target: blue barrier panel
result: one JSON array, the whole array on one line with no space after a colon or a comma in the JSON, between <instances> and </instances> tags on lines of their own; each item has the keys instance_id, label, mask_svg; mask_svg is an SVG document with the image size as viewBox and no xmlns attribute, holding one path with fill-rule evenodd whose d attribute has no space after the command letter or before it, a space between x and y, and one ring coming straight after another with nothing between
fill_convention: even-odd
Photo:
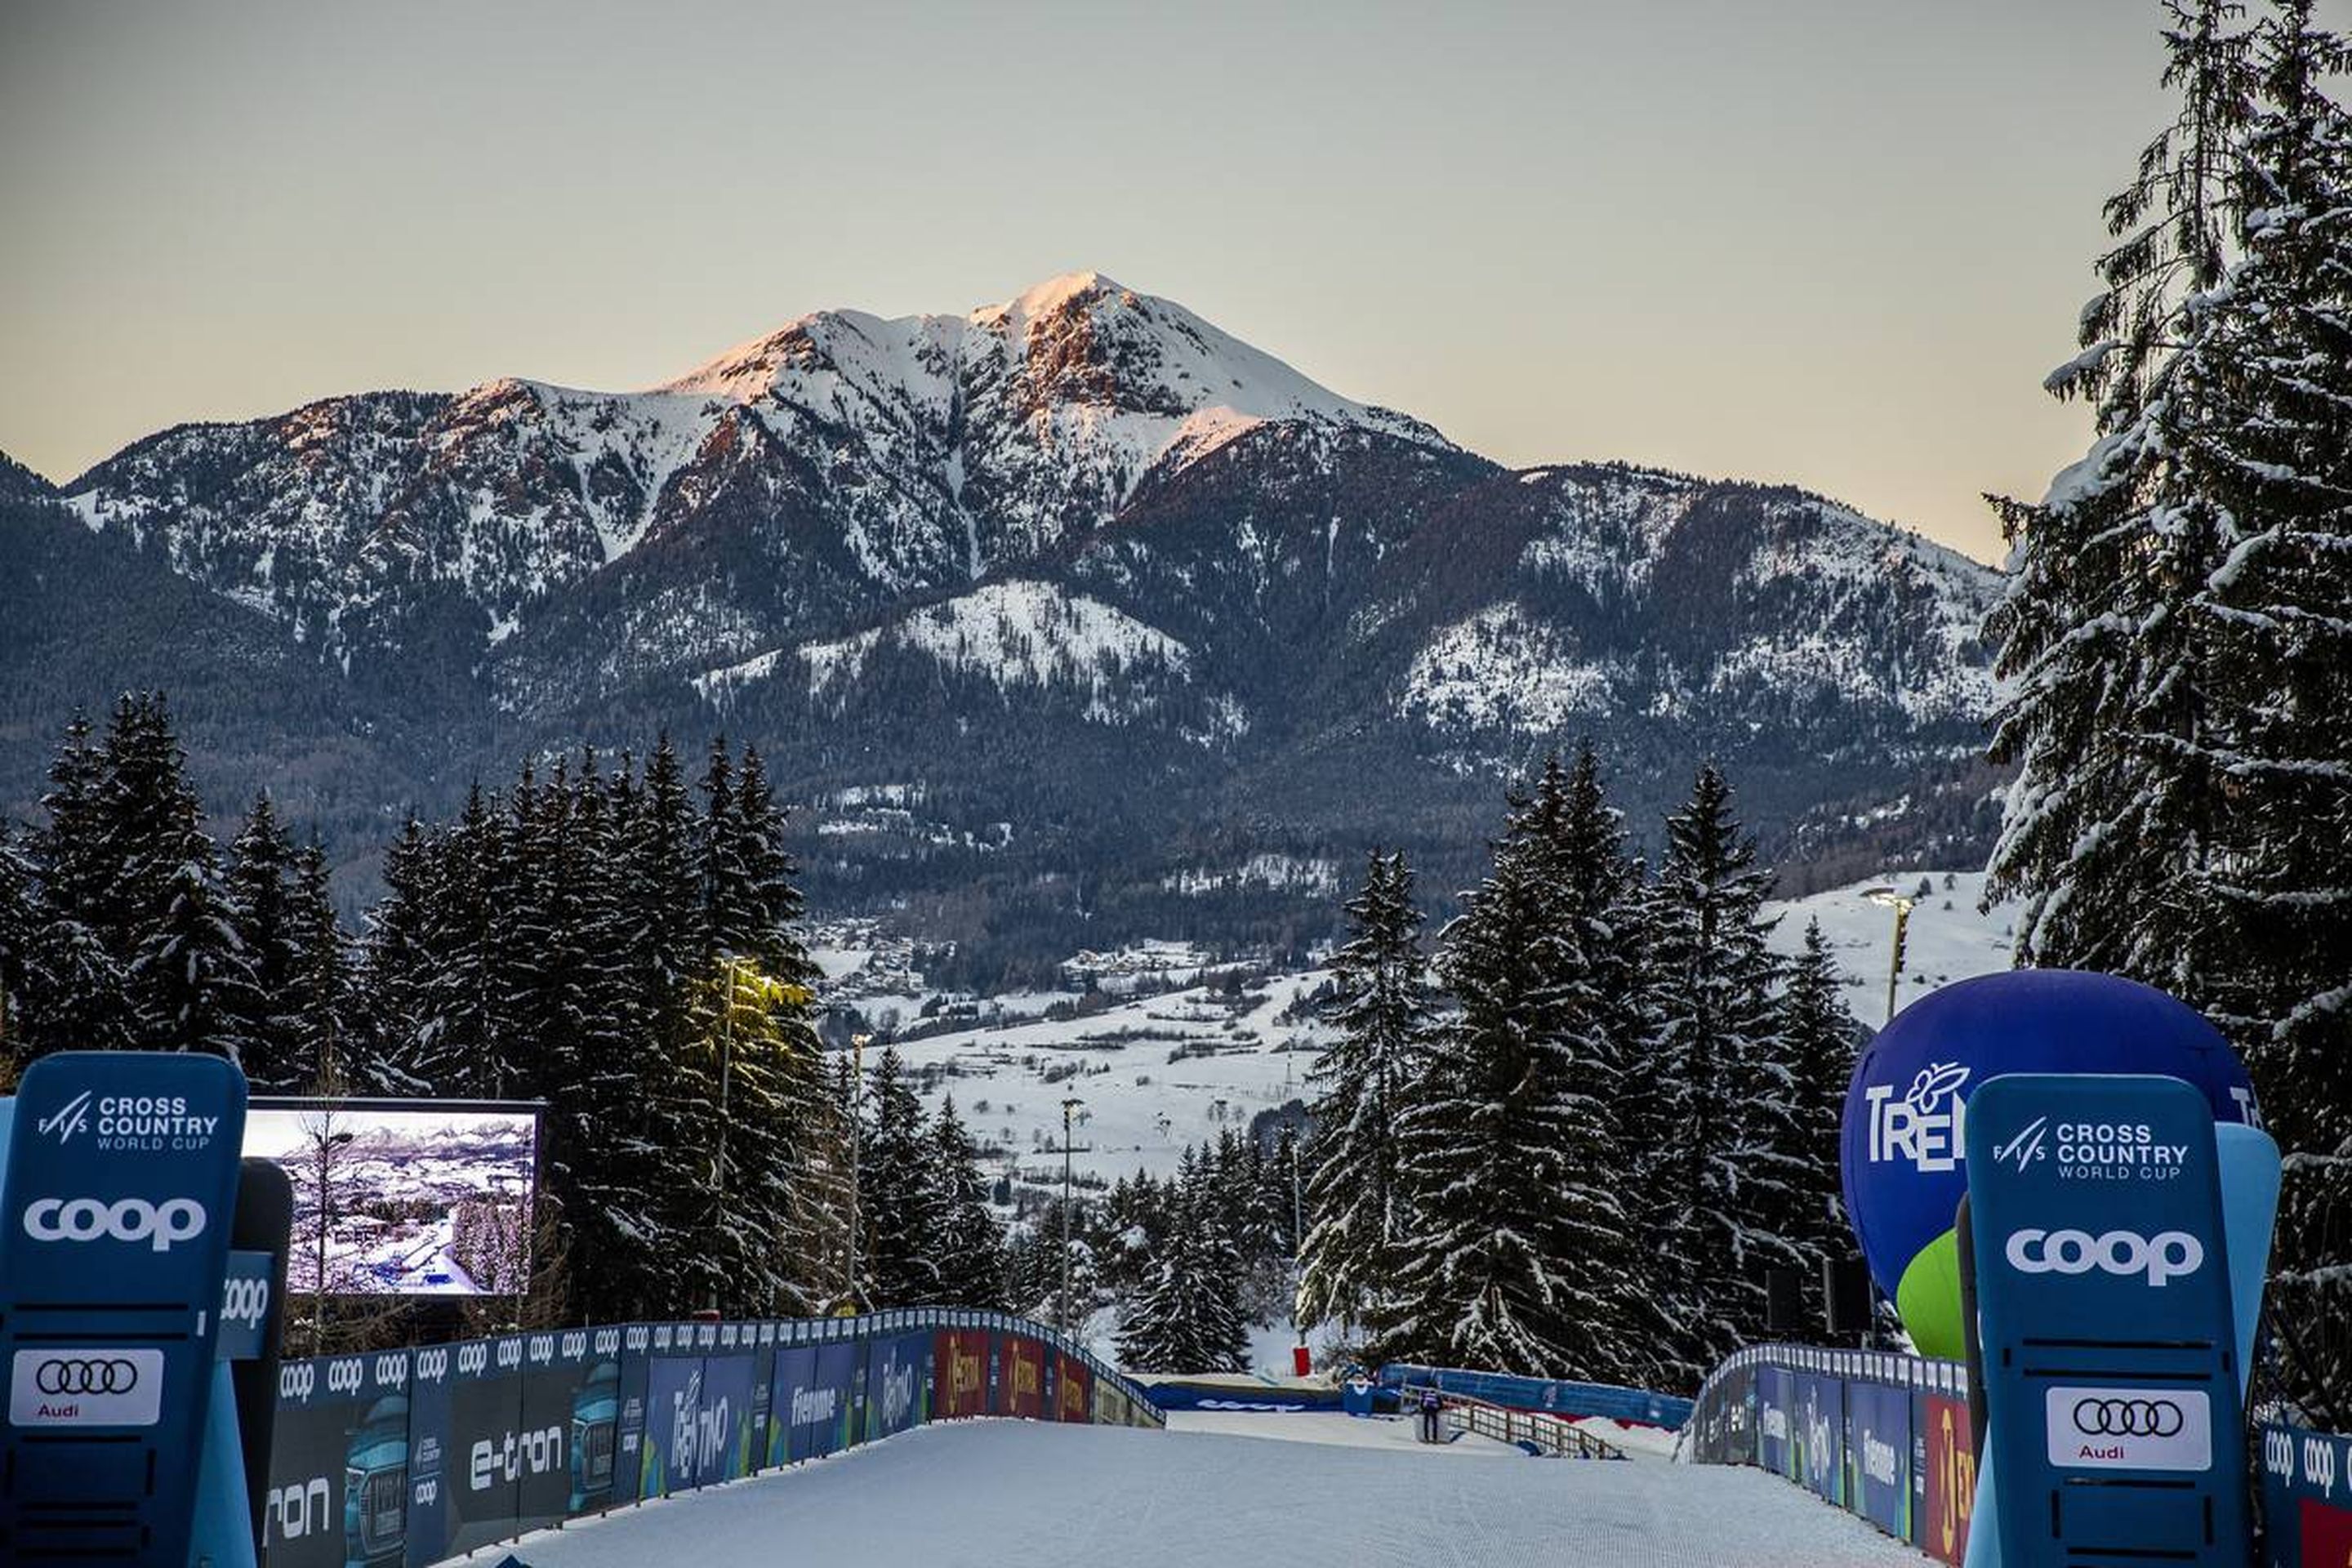
<instances>
[{"instance_id":1,"label":"blue barrier panel","mask_svg":"<svg viewBox=\"0 0 2352 1568\"><path fill-rule=\"evenodd\" d=\"M1795 1440L1798 1414L1796 1375L1778 1365L1759 1368L1757 1376L1758 1427L1758 1461L1762 1468L1789 1479L1799 1479L1798 1457L1801 1449Z\"/></svg>"},{"instance_id":2,"label":"blue barrier panel","mask_svg":"<svg viewBox=\"0 0 2352 1568\"><path fill-rule=\"evenodd\" d=\"M410 1425L408 1352L284 1362L280 1366L276 1434L263 1520L262 1555L268 1568L343 1568L346 1563L396 1568L404 1562L406 1530Z\"/></svg>"},{"instance_id":3,"label":"blue barrier panel","mask_svg":"<svg viewBox=\"0 0 2352 1568\"><path fill-rule=\"evenodd\" d=\"M425 1568L449 1555L449 1542L455 1531L453 1488L464 1486L461 1455L454 1470L447 1445L451 1428L451 1400L459 1353L467 1345L443 1344L419 1348L410 1352L407 1493L404 1560L406 1568ZM488 1342L469 1342L482 1349L486 1357ZM287 1446L281 1435L278 1449L286 1452Z\"/></svg>"},{"instance_id":4,"label":"blue barrier panel","mask_svg":"<svg viewBox=\"0 0 2352 1568\"><path fill-rule=\"evenodd\" d=\"M1990 1520L2006 1568L2191 1551L2220 1565L2251 1562L2240 1371L2212 1110L2202 1092L2173 1078L2010 1074L1981 1085L1970 1104L1966 1139L1989 1426L1979 1506Z\"/></svg>"},{"instance_id":5,"label":"blue barrier panel","mask_svg":"<svg viewBox=\"0 0 2352 1568\"><path fill-rule=\"evenodd\" d=\"M893 1436L930 1419L932 1345L929 1332L895 1334L868 1342L863 1441Z\"/></svg>"},{"instance_id":6,"label":"blue barrier panel","mask_svg":"<svg viewBox=\"0 0 2352 1568\"><path fill-rule=\"evenodd\" d=\"M1858 1382L1846 1384L1845 1394L1848 1421L1848 1503L1853 1510L1896 1539L1910 1540L1914 1515L1912 1472L1914 1458L1912 1396L1909 1390L1884 1384Z\"/></svg>"},{"instance_id":7,"label":"blue barrier panel","mask_svg":"<svg viewBox=\"0 0 2352 1568\"><path fill-rule=\"evenodd\" d=\"M1915 1387L1906 1392L1910 1405L1911 1447L1910 1452L1909 1524L1904 1538L1914 1546L1922 1544L1926 1539L1929 1472L1929 1394L1924 1389Z\"/></svg>"},{"instance_id":8,"label":"blue barrier panel","mask_svg":"<svg viewBox=\"0 0 2352 1568\"><path fill-rule=\"evenodd\" d=\"M2265 1568L2339 1568L2352 1562L2352 1438L2271 1423L2261 1427L2263 1509L2265 1529Z\"/></svg>"},{"instance_id":9,"label":"blue barrier panel","mask_svg":"<svg viewBox=\"0 0 2352 1568\"><path fill-rule=\"evenodd\" d=\"M611 1503L618 1374L617 1363L597 1358L588 1330L525 1335L520 1381L520 1423L516 1452L509 1466L516 1476L519 1530L543 1529Z\"/></svg>"},{"instance_id":10,"label":"blue barrier panel","mask_svg":"<svg viewBox=\"0 0 2352 1568\"><path fill-rule=\"evenodd\" d=\"M758 1470L780 1462L770 1458L775 1426L772 1404L776 1335L779 1325L773 1321L745 1326L746 1337L754 1344L751 1399L751 1423L749 1436L749 1470Z\"/></svg>"},{"instance_id":11,"label":"blue barrier panel","mask_svg":"<svg viewBox=\"0 0 2352 1568\"><path fill-rule=\"evenodd\" d=\"M698 1446L695 1426L700 1405L702 1359L694 1353L665 1353L657 1349L650 1357L647 1371L646 1426L637 1489L639 1499L667 1496L692 1487Z\"/></svg>"},{"instance_id":12,"label":"blue barrier panel","mask_svg":"<svg viewBox=\"0 0 2352 1568\"><path fill-rule=\"evenodd\" d=\"M1339 1388L1297 1388L1286 1386L1164 1379L1142 1386L1145 1398L1159 1410L1221 1410L1259 1413L1294 1413L1346 1409L1346 1394ZM1370 1393L1365 1394L1368 1412Z\"/></svg>"},{"instance_id":13,"label":"blue barrier panel","mask_svg":"<svg viewBox=\"0 0 2352 1568\"><path fill-rule=\"evenodd\" d=\"M1835 1377L1801 1373L1796 1378L1798 1408L1795 1416L1795 1443L1798 1452L1799 1479L1808 1489L1826 1500L1842 1506L1845 1503L1843 1440L1844 1435L1843 1383Z\"/></svg>"},{"instance_id":14,"label":"blue barrier panel","mask_svg":"<svg viewBox=\"0 0 2352 1568\"><path fill-rule=\"evenodd\" d=\"M234 1065L208 1057L65 1052L32 1064L14 1104L5 1166L5 1219L0 1223L0 1362L9 1375L9 1422L0 1432L0 1556L23 1563L113 1554L118 1562L184 1563L190 1552L200 1455L208 1431L223 1287L237 1189L247 1086Z\"/></svg>"},{"instance_id":15,"label":"blue barrier panel","mask_svg":"<svg viewBox=\"0 0 2352 1568\"><path fill-rule=\"evenodd\" d=\"M700 1400L696 1420L697 1447L693 1484L699 1486L741 1478L756 1468L756 1452L753 1446L754 1358L749 1347L730 1353L723 1352L704 1357Z\"/></svg>"}]
</instances>

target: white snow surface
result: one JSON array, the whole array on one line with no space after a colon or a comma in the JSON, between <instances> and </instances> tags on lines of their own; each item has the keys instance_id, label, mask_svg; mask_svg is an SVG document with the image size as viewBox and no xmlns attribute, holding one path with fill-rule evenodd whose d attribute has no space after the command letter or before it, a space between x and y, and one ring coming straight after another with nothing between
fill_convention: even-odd
<instances>
[{"instance_id":1,"label":"white snow surface","mask_svg":"<svg viewBox=\"0 0 2352 1568\"><path fill-rule=\"evenodd\" d=\"M1921 1561L1907 1548L1785 1481L1754 1469L1527 1458L1457 1463L1460 1449L1270 1440L1238 1430L1153 1430L1007 1421L943 1422L803 1467L604 1516L525 1539L513 1552L529 1568L632 1568L675 1562L700 1568L763 1568L782 1560L832 1563L1192 1568L1205 1563L1276 1563L1297 1568L1449 1568L1543 1562L1626 1568L1856 1568ZM1265 1416L1267 1436L1295 1436L1276 1429L1301 1416Z\"/></svg>"},{"instance_id":2,"label":"white snow surface","mask_svg":"<svg viewBox=\"0 0 2352 1568\"><path fill-rule=\"evenodd\" d=\"M2022 904L2011 900L1979 912L1986 879L1983 871L1896 871L1802 899L1767 904L1764 914L1781 918L1769 941L1774 950L1792 955L1802 948L1808 920L1817 919L1846 986L1845 1004L1859 1020L1875 1028L1883 1023L1895 910L1864 897L1865 889L1889 888L1905 896L1914 896L1924 879L1931 891L1917 898L1907 921L1905 967L1897 988L1901 1005L1943 984L2014 967L2014 930Z\"/></svg>"}]
</instances>

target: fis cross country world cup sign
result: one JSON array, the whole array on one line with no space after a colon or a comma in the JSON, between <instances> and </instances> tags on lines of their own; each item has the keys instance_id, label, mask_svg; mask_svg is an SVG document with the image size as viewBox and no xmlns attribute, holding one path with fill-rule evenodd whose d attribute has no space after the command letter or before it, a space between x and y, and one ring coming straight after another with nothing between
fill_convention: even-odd
<instances>
[{"instance_id":1,"label":"fis cross country world cup sign","mask_svg":"<svg viewBox=\"0 0 2352 1568\"><path fill-rule=\"evenodd\" d=\"M2261 1124L2249 1079L2221 1036L2197 1012L2161 992L2118 977L2064 971L2015 971L1948 985L1910 1005L1864 1050L1845 1104L1841 1155L1847 1207L1874 1281L1892 1299L1922 1353L1954 1360L1963 1355L1955 1215L1968 1184L1969 1133L1976 1091L1994 1078L2013 1073L2157 1074L2184 1080L2203 1095L2212 1119ZM2124 1131L2094 1124L2062 1141L2054 1126L2016 1129L2002 1140L2008 1158L2070 1164L2084 1171L2122 1171L2124 1180L2163 1179L2168 1150L2133 1144ZM2071 1268L2079 1259L2071 1241L2059 1244L2055 1267Z\"/></svg>"},{"instance_id":2,"label":"fis cross country world cup sign","mask_svg":"<svg viewBox=\"0 0 2352 1568\"><path fill-rule=\"evenodd\" d=\"M8 1419L0 1450L0 1542L29 1560L61 1552L155 1564L187 1561L200 1451L213 1384L247 1098L244 1077L225 1059L160 1053L61 1053L36 1062L24 1077L7 1122L5 1204L0 1205L0 1372L8 1378Z\"/></svg>"},{"instance_id":3,"label":"fis cross country world cup sign","mask_svg":"<svg viewBox=\"0 0 2352 1568\"><path fill-rule=\"evenodd\" d=\"M1968 1143L1970 1215L1990 1429L1987 1447L2000 1476L2000 1542L2008 1568L2088 1559L2173 1557L2221 1563L2247 1561L2243 1432L2233 1307L2212 1107L2200 1089L2173 1079L2145 1076L2008 1075L1985 1085L1971 1108Z\"/></svg>"}]
</instances>

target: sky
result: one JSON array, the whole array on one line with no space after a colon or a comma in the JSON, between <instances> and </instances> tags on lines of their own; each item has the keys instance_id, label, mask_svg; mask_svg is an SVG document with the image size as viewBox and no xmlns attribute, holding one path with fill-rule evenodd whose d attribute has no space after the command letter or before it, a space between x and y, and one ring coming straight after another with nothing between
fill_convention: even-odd
<instances>
[{"instance_id":1,"label":"sky","mask_svg":"<svg viewBox=\"0 0 2352 1568\"><path fill-rule=\"evenodd\" d=\"M1183 304L1345 395L1402 409L1504 463L1621 458L1716 476L1799 482L1990 561L2002 548L1982 490L2036 496L2088 440L2087 416L2040 392L2094 286L2099 205L2164 119L2154 0L1562 0L1408 5L1381 0L946 5L647 4L311 0L0 0L0 449L61 481L141 436L182 420L252 418L328 395L392 386L457 389L506 374L604 389L650 385L813 309L961 312L1058 273L1092 268Z\"/></svg>"}]
</instances>

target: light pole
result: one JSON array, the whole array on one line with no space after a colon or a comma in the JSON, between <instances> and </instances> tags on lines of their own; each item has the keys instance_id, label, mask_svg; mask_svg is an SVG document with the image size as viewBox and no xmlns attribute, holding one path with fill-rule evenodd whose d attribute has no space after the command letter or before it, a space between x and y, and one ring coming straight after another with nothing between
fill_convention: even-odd
<instances>
[{"instance_id":1,"label":"light pole","mask_svg":"<svg viewBox=\"0 0 2352 1568\"><path fill-rule=\"evenodd\" d=\"M1070 1305L1072 1234L1072 1130L1074 1110L1084 1103L1078 1097L1066 1097L1061 1103L1064 1120L1063 1152L1065 1156L1064 1201L1062 1215L1061 1279L1057 1315L1058 1325L1066 1334L1071 1331Z\"/></svg>"},{"instance_id":2,"label":"light pole","mask_svg":"<svg viewBox=\"0 0 2352 1568\"><path fill-rule=\"evenodd\" d=\"M1293 1219L1293 1283L1292 1300L1295 1318L1297 1314L1297 1287L1303 1276L1303 1207L1301 1180L1301 1147L1304 1140L1298 1129L1294 1125L1290 1131L1291 1177L1294 1213ZM1298 1338L1298 1347L1303 1351L1307 1343L1307 1329L1302 1321L1295 1323ZM1301 1376L1305 1374L1306 1368L1302 1363L1296 1368Z\"/></svg>"},{"instance_id":3,"label":"light pole","mask_svg":"<svg viewBox=\"0 0 2352 1568\"><path fill-rule=\"evenodd\" d=\"M871 1035L861 1033L852 1035L853 1060L852 1089L848 1110L850 1123L850 1183L848 1214L848 1263L844 1299L855 1308L859 1297L857 1276L860 1233L860 1195L862 1145L862 1116L859 1103L863 1094L863 1051Z\"/></svg>"},{"instance_id":4,"label":"light pole","mask_svg":"<svg viewBox=\"0 0 2352 1568\"><path fill-rule=\"evenodd\" d=\"M1890 1024L1897 1009L1897 984L1904 963L1908 914L1916 903L1916 899L1899 893L1892 886L1865 889L1863 895L1871 901L1891 908L1895 911L1887 991L1886 1021Z\"/></svg>"}]
</instances>

